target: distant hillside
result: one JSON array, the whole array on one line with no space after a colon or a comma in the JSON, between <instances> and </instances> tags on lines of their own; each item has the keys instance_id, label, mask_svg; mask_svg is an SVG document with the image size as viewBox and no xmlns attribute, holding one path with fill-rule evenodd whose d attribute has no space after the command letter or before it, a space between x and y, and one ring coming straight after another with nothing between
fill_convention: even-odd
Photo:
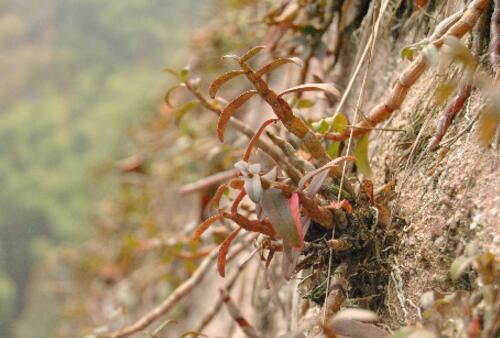
<instances>
[{"instance_id":1,"label":"distant hillside","mask_svg":"<svg viewBox=\"0 0 500 338\"><path fill-rule=\"evenodd\" d=\"M24 293L34 262L45 254L55 242L66 240L81 240L91 232L95 203L111 185L103 177L113 160L119 157L118 147L127 128L153 112L168 78L160 71L164 66L178 64L188 44L190 31L203 15L203 8L198 1L174 0L85 0L30 0L26 1L5 1L0 4L0 72L2 76L0 89L0 337L9 337L9 323L21 310L25 301Z\"/></svg>"}]
</instances>

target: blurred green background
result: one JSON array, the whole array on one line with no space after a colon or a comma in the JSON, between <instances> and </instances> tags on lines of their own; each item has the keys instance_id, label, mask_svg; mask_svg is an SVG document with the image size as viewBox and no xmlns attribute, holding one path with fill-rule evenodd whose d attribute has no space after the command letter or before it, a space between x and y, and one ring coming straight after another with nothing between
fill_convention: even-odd
<instances>
[{"instance_id":1,"label":"blurred green background","mask_svg":"<svg viewBox=\"0 0 500 338\"><path fill-rule=\"evenodd\" d=\"M0 0L0 293L0 338L17 337L11 329L27 304L33 300L27 299L27 290L33 270L53 248L62 243L77 243L92 235L96 203L113 188L105 174L120 156L120 146L132 126L157 111L168 77L160 70L166 66L179 66L185 63L190 33L204 18L209 1L179 0Z\"/></svg>"}]
</instances>

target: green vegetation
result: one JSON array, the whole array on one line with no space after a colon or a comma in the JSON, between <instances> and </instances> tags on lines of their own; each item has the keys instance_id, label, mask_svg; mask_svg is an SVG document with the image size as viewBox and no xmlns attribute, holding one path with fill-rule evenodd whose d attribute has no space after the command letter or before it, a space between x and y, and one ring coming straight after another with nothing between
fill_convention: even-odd
<instances>
[{"instance_id":1,"label":"green vegetation","mask_svg":"<svg viewBox=\"0 0 500 338\"><path fill-rule=\"evenodd\" d=\"M203 8L196 1L90 0L83 1L71 0L26 1L8 1L0 3L0 71L2 78L0 89L0 263L0 336L8 337L8 325L23 307L25 290L30 278L32 266L55 243L65 240L80 240L91 234L94 203L112 187L101 178L120 155L119 146L123 141L128 128L156 110L167 78L160 70L167 65L178 64L188 41L191 28L203 14Z\"/></svg>"}]
</instances>

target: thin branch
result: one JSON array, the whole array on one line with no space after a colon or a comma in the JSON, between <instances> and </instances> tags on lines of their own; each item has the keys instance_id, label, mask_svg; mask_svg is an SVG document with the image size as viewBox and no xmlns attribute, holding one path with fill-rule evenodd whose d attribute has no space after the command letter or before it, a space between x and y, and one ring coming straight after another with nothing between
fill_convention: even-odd
<instances>
[{"instance_id":1,"label":"thin branch","mask_svg":"<svg viewBox=\"0 0 500 338\"><path fill-rule=\"evenodd\" d=\"M239 172L237 169L232 169L221 172L215 174L201 179L195 182L185 185L180 188L180 194L187 194L191 193L213 186L232 178L237 176Z\"/></svg>"},{"instance_id":2,"label":"thin branch","mask_svg":"<svg viewBox=\"0 0 500 338\"><path fill-rule=\"evenodd\" d=\"M144 329L162 316L166 314L187 295L189 295L192 290L195 286L200 285L204 277L213 265L219 252L215 249L198 267L191 277L189 278L180 285L160 304L133 323L119 330L107 334L106 336L110 338L117 338L130 336L132 334ZM232 253L228 260L243 251L247 247L248 243L247 241L234 245ZM254 236L250 239L253 240Z\"/></svg>"},{"instance_id":3,"label":"thin branch","mask_svg":"<svg viewBox=\"0 0 500 338\"><path fill-rule=\"evenodd\" d=\"M425 129L431 118L431 115L429 114L424 121L414 142L413 141L412 147L409 154L403 170L404 175L401 181L399 191L395 199L395 205L399 205L399 200L406 182L413 172L409 170L411 166L419 161L419 159L415 162L413 162L414 157L417 147L419 144ZM422 111L424 112L428 109L431 104L431 98L428 98L424 107ZM424 154L425 152L421 153Z\"/></svg>"},{"instance_id":4,"label":"thin branch","mask_svg":"<svg viewBox=\"0 0 500 338\"><path fill-rule=\"evenodd\" d=\"M429 143L428 142L427 150L432 150L436 148L446 133L453 120L457 114L461 111L465 103L470 96L472 87L469 83L463 83L460 88L456 96L448 103L443 112L437 124L436 131Z\"/></svg>"},{"instance_id":5,"label":"thin branch","mask_svg":"<svg viewBox=\"0 0 500 338\"><path fill-rule=\"evenodd\" d=\"M447 140L445 140L439 145L443 147L448 147L452 145L455 142L463 135L470 130L473 126L478 120L484 108L484 106L479 109L478 113L474 116L466 127L465 127L453 137Z\"/></svg>"},{"instance_id":6,"label":"thin branch","mask_svg":"<svg viewBox=\"0 0 500 338\"><path fill-rule=\"evenodd\" d=\"M248 264L257 251L258 252L259 248L255 248L238 266L236 270L228 280L224 287L225 290L229 291L233 288L242 272ZM222 307L223 303L223 299L219 297L217 301L212 308L205 316L201 322L195 330L197 332L202 332L206 327L215 317Z\"/></svg>"},{"instance_id":7,"label":"thin branch","mask_svg":"<svg viewBox=\"0 0 500 338\"><path fill-rule=\"evenodd\" d=\"M240 311L234 303L230 297L226 290L220 289L221 297L227 308L229 313L235 322L239 325L241 329L248 338L263 338L256 330L243 316Z\"/></svg>"},{"instance_id":8,"label":"thin branch","mask_svg":"<svg viewBox=\"0 0 500 338\"><path fill-rule=\"evenodd\" d=\"M346 126L355 129L363 129L374 130L392 132L405 132L405 130L404 129L390 128L386 128L368 127L362 127L354 125L350 125Z\"/></svg>"}]
</instances>

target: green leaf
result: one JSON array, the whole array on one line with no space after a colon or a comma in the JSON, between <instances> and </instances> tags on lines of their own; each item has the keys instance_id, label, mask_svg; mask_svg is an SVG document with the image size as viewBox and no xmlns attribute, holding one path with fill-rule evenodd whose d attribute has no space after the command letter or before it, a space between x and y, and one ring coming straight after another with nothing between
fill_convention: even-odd
<instances>
[{"instance_id":1,"label":"green leaf","mask_svg":"<svg viewBox=\"0 0 500 338\"><path fill-rule=\"evenodd\" d=\"M329 124L330 128L337 132L343 132L347 129L348 125L348 119L344 114L340 113L336 113L333 117L326 119L327 123ZM340 146L341 142L333 141L335 142L331 142L326 151L331 156L329 157L335 158L339 156Z\"/></svg>"},{"instance_id":2,"label":"green leaf","mask_svg":"<svg viewBox=\"0 0 500 338\"><path fill-rule=\"evenodd\" d=\"M176 89L181 88L186 86L183 84L178 84L173 86L168 89L165 95L164 100L167 105L172 106L170 102L170 96Z\"/></svg>"},{"instance_id":3,"label":"green leaf","mask_svg":"<svg viewBox=\"0 0 500 338\"><path fill-rule=\"evenodd\" d=\"M344 132L347 128L348 124L348 120L346 116L344 114L340 113L336 113L331 119L327 119L333 130L337 132Z\"/></svg>"},{"instance_id":4,"label":"green leaf","mask_svg":"<svg viewBox=\"0 0 500 338\"><path fill-rule=\"evenodd\" d=\"M180 71L179 76L181 80L181 81L186 82L188 80L190 72L191 66L189 65L185 67Z\"/></svg>"},{"instance_id":5,"label":"green leaf","mask_svg":"<svg viewBox=\"0 0 500 338\"><path fill-rule=\"evenodd\" d=\"M410 61L413 61L415 53L412 47L404 47L401 51L401 57L403 60L406 59Z\"/></svg>"},{"instance_id":6,"label":"green leaf","mask_svg":"<svg viewBox=\"0 0 500 338\"><path fill-rule=\"evenodd\" d=\"M303 34L310 35L318 34L319 30L313 26L311 25L306 25L300 28L300 29Z\"/></svg>"},{"instance_id":7,"label":"green leaf","mask_svg":"<svg viewBox=\"0 0 500 338\"><path fill-rule=\"evenodd\" d=\"M241 62L245 62L249 60L265 49L265 46L257 46L255 47L254 47L241 56L240 61Z\"/></svg>"},{"instance_id":8,"label":"green leaf","mask_svg":"<svg viewBox=\"0 0 500 338\"><path fill-rule=\"evenodd\" d=\"M354 156L356 160L356 164L361 173L368 178L372 177L372 171L370 167L368 155L369 134L364 134L358 141L354 150Z\"/></svg>"},{"instance_id":9,"label":"green leaf","mask_svg":"<svg viewBox=\"0 0 500 338\"><path fill-rule=\"evenodd\" d=\"M315 102L312 101L307 99L299 99L296 103L296 107L300 109L304 109L311 108L313 105L314 107Z\"/></svg>"},{"instance_id":10,"label":"green leaf","mask_svg":"<svg viewBox=\"0 0 500 338\"><path fill-rule=\"evenodd\" d=\"M167 67L163 69L163 71L172 75L176 77L177 78L179 78L179 73L175 70L171 68Z\"/></svg>"},{"instance_id":11,"label":"green leaf","mask_svg":"<svg viewBox=\"0 0 500 338\"><path fill-rule=\"evenodd\" d=\"M328 147L326 151L331 158L337 158L339 154L340 144L340 142L334 141L328 146Z\"/></svg>"},{"instance_id":12,"label":"green leaf","mask_svg":"<svg viewBox=\"0 0 500 338\"><path fill-rule=\"evenodd\" d=\"M322 134L324 134L328 131L329 127L329 125L324 118L321 120L316 122L312 124L312 126L314 129L316 131Z\"/></svg>"},{"instance_id":13,"label":"green leaf","mask_svg":"<svg viewBox=\"0 0 500 338\"><path fill-rule=\"evenodd\" d=\"M186 113L194 108L198 105L198 101L194 100L186 103L179 108L175 111L175 124L178 126L181 120Z\"/></svg>"},{"instance_id":14,"label":"green leaf","mask_svg":"<svg viewBox=\"0 0 500 338\"><path fill-rule=\"evenodd\" d=\"M450 276L453 281L457 280L460 276L470 265L473 261L474 261L475 257L471 257L459 256L452 264L450 270Z\"/></svg>"}]
</instances>

